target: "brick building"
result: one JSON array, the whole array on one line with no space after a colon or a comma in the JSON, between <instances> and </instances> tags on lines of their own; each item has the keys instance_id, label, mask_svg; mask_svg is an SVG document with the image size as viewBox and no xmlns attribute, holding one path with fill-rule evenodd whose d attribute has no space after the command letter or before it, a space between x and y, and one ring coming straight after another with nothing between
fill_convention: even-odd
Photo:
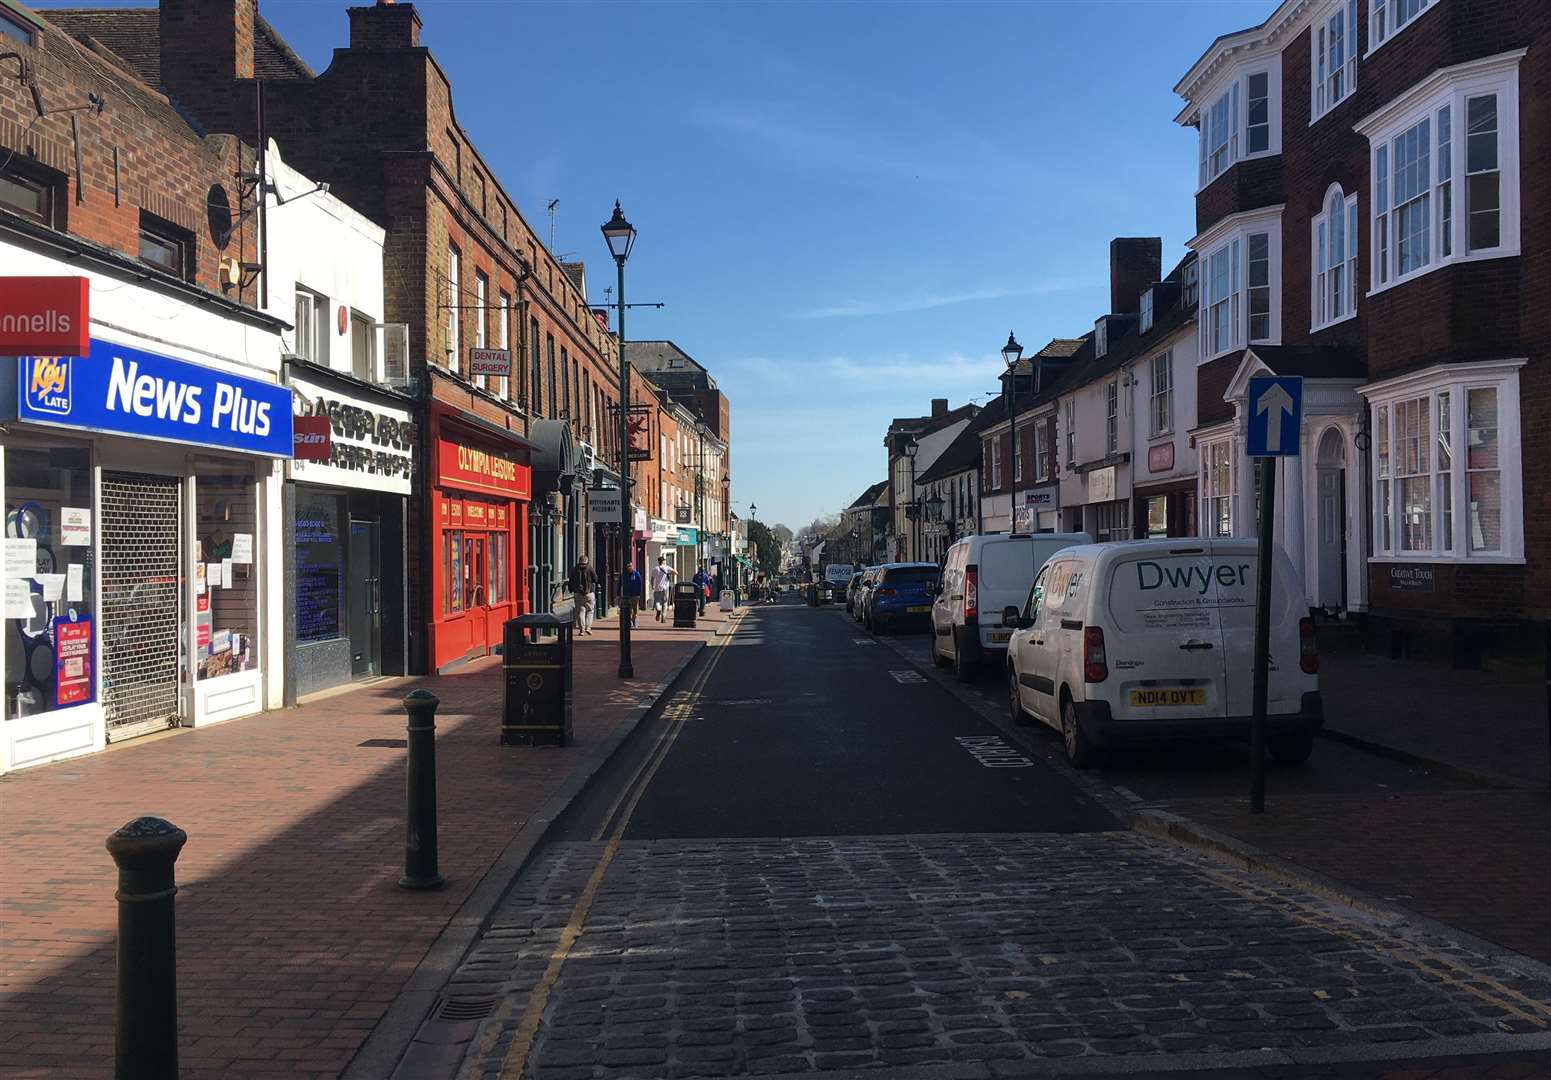
<instances>
[{"instance_id":1,"label":"brick building","mask_svg":"<svg viewBox=\"0 0 1551 1080\"><path fill-rule=\"evenodd\" d=\"M413 3L349 8L349 39L320 74L307 68L257 13L255 0L163 0L158 9L80 10L57 13L61 22L116 36L118 52L208 129L279 141L293 165L320 181L385 229L386 319L408 325L407 373L420 394L422 468L413 501L410 580L424 584L411 598L411 652L418 669L438 669L484 653L499 639L501 622L516 611L547 608L567 567L594 544L582 493L600 462L616 460L610 413L618 396L611 337L588 307L583 267L559 262L540 241L456 117L451 80L420 40L422 21ZM470 354L474 349L505 349L512 357L511 377L475 372Z\"/></svg>"},{"instance_id":2,"label":"brick building","mask_svg":"<svg viewBox=\"0 0 1551 1080\"><path fill-rule=\"evenodd\" d=\"M1203 532L1216 535L1250 535L1257 488L1243 453L1247 379L1264 370L1305 377L1302 458L1280 464L1276 535L1303 572L1311 607L1369 615L1379 635L1467 663L1515 641L1522 620L1544 619L1551 610L1549 479L1524 467L1550 450L1551 309L1540 265L1551 258L1550 119L1540 105L1551 81L1551 6L1531 0L1286 0L1262 24L1214 42L1175 88L1187 103L1177 121L1198 131L1200 167L1195 248L1200 260L1198 419Z\"/></svg>"}]
</instances>

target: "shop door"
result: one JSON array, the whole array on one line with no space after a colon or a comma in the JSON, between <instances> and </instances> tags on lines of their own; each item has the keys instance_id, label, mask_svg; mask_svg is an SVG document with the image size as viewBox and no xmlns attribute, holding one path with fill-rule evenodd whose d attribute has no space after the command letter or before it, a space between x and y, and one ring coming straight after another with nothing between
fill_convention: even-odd
<instances>
[{"instance_id":1,"label":"shop door","mask_svg":"<svg viewBox=\"0 0 1551 1080\"><path fill-rule=\"evenodd\" d=\"M180 634L184 623L180 529L182 518L182 485L176 478L104 471L102 481L102 689L107 738L111 742L176 725L180 711Z\"/></svg>"},{"instance_id":2,"label":"shop door","mask_svg":"<svg viewBox=\"0 0 1551 1080\"><path fill-rule=\"evenodd\" d=\"M357 678L381 674L381 584L380 523L376 520L352 519L350 523L349 565L350 569L349 604L349 633L351 644L353 676Z\"/></svg>"},{"instance_id":3,"label":"shop door","mask_svg":"<svg viewBox=\"0 0 1551 1080\"><path fill-rule=\"evenodd\" d=\"M476 649L480 644L489 642L488 629L488 606L489 600L485 557L486 553L486 542L484 534L464 534L463 570L463 594L466 612L471 624L471 636Z\"/></svg>"}]
</instances>

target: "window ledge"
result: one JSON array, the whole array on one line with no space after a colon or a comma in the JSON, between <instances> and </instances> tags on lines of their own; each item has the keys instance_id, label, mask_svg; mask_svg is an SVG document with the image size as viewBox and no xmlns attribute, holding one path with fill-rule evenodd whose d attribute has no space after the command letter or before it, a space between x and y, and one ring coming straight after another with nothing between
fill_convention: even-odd
<instances>
[{"instance_id":1,"label":"window ledge","mask_svg":"<svg viewBox=\"0 0 1551 1080\"><path fill-rule=\"evenodd\" d=\"M1350 313L1339 318L1322 323L1311 323L1310 333L1316 333L1337 326L1355 319L1356 315L1355 310Z\"/></svg>"},{"instance_id":2,"label":"window ledge","mask_svg":"<svg viewBox=\"0 0 1551 1080\"><path fill-rule=\"evenodd\" d=\"M1174 433L1173 427L1152 432L1148 437L1151 440L1159 440L1173 437Z\"/></svg>"},{"instance_id":3,"label":"window ledge","mask_svg":"<svg viewBox=\"0 0 1551 1080\"><path fill-rule=\"evenodd\" d=\"M1321 112L1315 113L1311 104L1311 117L1308 124L1310 128L1349 101L1355 95L1355 87L1348 93Z\"/></svg>"},{"instance_id":4,"label":"window ledge","mask_svg":"<svg viewBox=\"0 0 1551 1080\"><path fill-rule=\"evenodd\" d=\"M1428 275L1446 267L1453 265L1518 257L1522 253L1518 244L1489 251L1450 256L1449 258L1432 263L1425 267L1395 278L1381 285L1372 287L1364 296L1373 297Z\"/></svg>"},{"instance_id":5,"label":"window ledge","mask_svg":"<svg viewBox=\"0 0 1551 1080\"><path fill-rule=\"evenodd\" d=\"M1496 556L1483 554L1466 556L1418 554L1410 555L1385 554L1370 556L1367 560L1370 565L1389 563L1405 564L1410 563L1453 564L1477 566L1510 566L1527 565L1527 559L1521 556L1507 555Z\"/></svg>"}]
</instances>

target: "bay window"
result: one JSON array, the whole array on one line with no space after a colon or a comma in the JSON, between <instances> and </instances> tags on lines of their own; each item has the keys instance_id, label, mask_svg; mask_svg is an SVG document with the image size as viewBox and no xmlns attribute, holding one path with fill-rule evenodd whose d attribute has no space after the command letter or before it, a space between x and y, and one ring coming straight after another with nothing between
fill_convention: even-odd
<instances>
[{"instance_id":1,"label":"bay window","mask_svg":"<svg viewBox=\"0 0 1551 1080\"><path fill-rule=\"evenodd\" d=\"M1453 261L1518 254L1518 117L1517 66L1521 52L1447 68L1358 126L1371 140L1374 187L1372 287L1377 290ZM1463 212L1455 212L1461 193L1452 185L1455 177L1463 177Z\"/></svg>"},{"instance_id":2,"label":"bay window","mask_svg":"<svg viewBox=\"0 0 1551 1080\"><path fill-rule=\"evenodd\" d=\"M1355 315L1359 223L1356 195L1346 196L1339 185L1334 185L1327 194L1324 211L1313 220L1314 279L1312 325L1316 329L1342 321Z\"/></svg>"},{"instance_id":3,"label":"bay window","mask_svg":"<svg viewBox=\"0 0 1551 1080\"><path fill-rule=\"evenodd\" d=\"M1279 262L1280 256L1279 207L1272 218L1257 210L1253 219L1239 222L1234 231L1218 232L1216 238L1202 243L1200 260L1204 266L1199 308L1200 357L1203 361L1255 342L1273 342L1279 337Z\"/></svg>"},{"instance_id":4,"label":"bay window","mask_svg":"<svg viewBox=\"0 0 1551 1080\"><path fill-rule=\"evenodd\" d=\"M1202 109L1199 116L1199 186L1204 187L1236 162L1250 157L1280 152L1279 109L1277 99L1280 84L1279 65L1272 64L1260 70L1240 70Z\"/></svg>"},{"instance_id":5,"label":"bay window","mask_svg":"<svg viewBox=\"0 0 1551 1080\"><path fill-rule=\"evenodd\" d=\"M1523 554L1520 480L1517 361L1437 367L1364 389L1372 408L1375 534L1375 557L1469 561L1520 560Z\"/></svg>"},{"instance_id":6,"label":"bay window","mask_svg":"<svg viewBox=\"0 0 1551 1080\"><path fill-rule=\"evenodd\" d=\"M1313 27L1312 56L1313 62L1311 124L1352 93L1355 88L1357 71L1357 0L1335 0L1316 20Z\"/></svg>"}]
</instances>

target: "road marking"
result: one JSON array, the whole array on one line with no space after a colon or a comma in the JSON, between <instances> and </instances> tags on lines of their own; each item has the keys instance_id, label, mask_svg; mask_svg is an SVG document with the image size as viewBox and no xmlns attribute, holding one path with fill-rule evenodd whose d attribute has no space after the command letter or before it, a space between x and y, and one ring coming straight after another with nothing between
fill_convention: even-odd
<instances>
[{"instance_id":1,"label":"road marking","mask_svg":"<svg viewBox=\"0 0 1551 1080\"><path fill-rule=\"evenodd\" d=\"M984 768L1033 768L1035 763L1012 746L1008 745L1001 736L974 736L972 737L958 737L954 740L972 755Z\"/></svg>"},{"instance_id":2,"label":"road marking","mask_svg":"<svg viewBox=\"0 0 1551 1080\"><path fill-rule=\"evenodd\" d=\"M878 644L876 640L869 638L857 638L852 639L854 644L864 646L873 646Z\"/></svg>"},{"instance_id":3,"label":"road marking","mask_svg":"<svg viewBox=\"0 0 1551 1080\"><path fill-rule=\"evenodd\" d=\"M925 677L913 669L905 670L892 670L888 673L893 677L895 681L901 684L915 684L924 683L927 681Z\"/></svg>"},{"instance_id":4,"label":"road marking","mask_svg":"<svg viewBox=\"0 0 1551 1080\"><path fill-rule=\"evenodd\" d=\"M662 712L669 723L646 759L611 807L595 840L601 838L615 814L619 815L602 852L562 932L543 975L531 993L499 1072L502 1080L519 1080L524 1074L543 1014L565 963L580 936L605 875L616 855L632 815L679 733L692 712L722 655L722 647L727 639L719 637L709 645L710 653L706 665L685 690L675 695ZM734 619L740 623L744 613L739 613Z\"/></svg>"}]
</instances>

